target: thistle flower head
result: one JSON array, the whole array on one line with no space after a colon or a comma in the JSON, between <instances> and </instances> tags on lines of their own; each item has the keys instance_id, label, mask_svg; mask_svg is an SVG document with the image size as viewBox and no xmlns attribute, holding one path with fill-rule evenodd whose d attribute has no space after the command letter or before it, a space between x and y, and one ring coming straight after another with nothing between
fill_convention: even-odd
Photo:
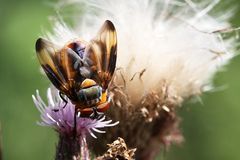
<instances>
[{"instance_id":1,"label":"thistle flower head","mask_svg":"<svg viewBox=\"0 0 240 160\"><path fill-rule=\"evenodd\" d=\"M234 55L234 38L224 39L220 31L227 31L231 26L228 22L228 18L231 16L232 12L226 12L222 15L213 17L208 14L220 0L211 1L206 0L196 4L190 0L182 2L174 0L111 0L97 1L91 0L87 1L79 0L69 0L65 1L60 1L58 7L63 8L67 5L75 4L80 6L85 12L72 18L75 23L74 28L70 29L64 22L57 22L54 28L54 34L47 34L47 38L51 41L62 46L64 42L80 37L88 41L97 31L99 26L107 19L111 20L115 24L118 35L118 58L117 65L118 69L116 72L115 81L117 85L124 85L127 93L130 97L128 102L136 104L145 96L149 93L153 91L157 93L162 92L166 93L169 100L176 104L181 105L184 99L198 95L213 88L211 81L214 74L222 68Z\"/></svg>"},{"instance_id":2,"label":"thistle flower head","mask_svg":"<svg viewBox=\"0 0 240 160\"><path fill-rule=\"evenodd\" d=\"M93 143L95 153L102 153L106 144L113 141L117 137L123 137L130 148L137 148L136 155L136 159L153 159L159 151L161 145L169 146L172 143L180 143L183 139L179 127L180 119L176 113L177 108L186 100L191 97L199 96L204 92L212 88L212 78L234 55L235 40L231 37L225 38L222 36L222 32L228 32L231 26L227 18L231 16L231 12L225 12L221 15L217 17L213 17L209 13L220 0L209 1L205 0L195 4L190 0L181 1L173 0L103 0L99 1L89 0L68 0L66 1L60 1L58 7L62 8L70 4L78 5L85 11L79 16L73 16L74 27L70 29L62 22L57 22L54 29L54 33L46 36L49 40L61 46L66 42L76 37L80 37L87 41L97 32L99 26L107 19L111 20L116 27L118 35L118 53L117 68L112 82L108 89L113 95L110 112L106 113L113 119L117 121L121 121L120 125L101 137L101 141L94 141Z\"/></svg>"},{"instance_id":3,"label":"thistle flower head","mask_svg":"<svg viewBox=\"0 0 240 160\"><path fill-rule=\"evenodd\" d=\"M48 88L47 95L48 102L46 105L40 96L38 89L35 96L34 94L32 97L37 109L40 111L41 115L41 122L37 122L39 123L39 125L52 127L58 132L61 134L68 135L72 136L74 132L74 120L75 112L75 105L70 102L69 100L67 104L65 104L65 103L60 97L55 89ZM97 138L94 132L101 133L105 133L105 131L99 130L108 127L114 126L118 124L118 122L112 123L112 120L105 120L105 116L101 117L103 118L96 120L98 119L85 118L77 117L76 122L76 132L77 136L88 135L89 133L92 137Z\"/></svg>"}]
</instances>

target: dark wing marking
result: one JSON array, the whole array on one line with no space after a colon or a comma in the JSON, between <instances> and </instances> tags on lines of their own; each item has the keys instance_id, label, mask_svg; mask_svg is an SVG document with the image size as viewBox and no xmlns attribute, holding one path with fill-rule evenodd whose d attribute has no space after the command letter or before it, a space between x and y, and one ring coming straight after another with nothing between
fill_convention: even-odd
<instances>
[{"instance_id":1,"label":"dark wing marking","mask_svg":"<svg viewBox=\"0 0 240 160\"><path fill-rule=\"evenodd\" d=\"M36 48L37 56L41 65L48 77L55 87L64 93L70 98L72 98L73 93L77 88L77 84L79 87L83 78L80 74L80 66L82 65L80 57L70 48L67 47L59 51L57 51L55 45L49 41L45 40L46 39L39 38L36 43Z\"/></svg>"},{"instance_id":2,"label":"dark wing marking","mask_svg":"<svg viewBox=\"0 0 240 160\"><path fill-rule=\"evenodd\" d=\"M88 64L92 73L92 74L91 78L100 83L103 88L103 89L107 89L108 85L112 78L112 76L114 72L116 64L117 52L117 36L115 28L112 22L108 20L107 19L103 25L100 30L96 37L92 40L91 41L89 45L87 46L86 51L85 59L84 59Z\"/></svg>"},{"instance_id":3,"label":"dark wing marking","mask_svg":"<svg viewBox=\"0 0 240 160\"><path fill-rule=\"evenodd\" d=\"M57 54L58 54L53 43L51 43L51 42L41 38L39 38L36 42L36 46L35 44L37 56L42 67L48 77L53 84L56 88L63 92L66 92L68 89L68 87L66 83L66 80L60 71L59 67L58 69L59 64L57 60Z\"/></svg>"},{"instance_id":4,"label":"dark wing marking","mask_svg":"<svg viewBox=\"0 0 240 160\"><path fill-rule=\"evenodd\" d=\"M78 53L74 52L71 48L67 48L67 47L61 51L59 55L60 55L60 67L62 72L66 78L70 87L70 88L74 88L74 89L78 90L81 84L81 82L86 78L82 76L80 72L80 69L83 65L83 63L81 59L77 54Z\"/></svg>"}]
</instances>

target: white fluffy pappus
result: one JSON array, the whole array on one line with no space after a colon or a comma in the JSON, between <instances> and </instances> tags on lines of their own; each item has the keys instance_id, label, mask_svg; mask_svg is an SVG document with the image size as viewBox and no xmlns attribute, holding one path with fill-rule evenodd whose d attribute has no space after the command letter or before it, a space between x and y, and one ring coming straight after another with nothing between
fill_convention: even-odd
<instances>
[{"instance_id":1,"label":"white fluffy pappus","mask_svg":"<svg viewBox=\"0 0 240 160\"><path fill-rule=\"evenodd\" d=\"M120 68L116 73L116 78L121 79L120 71L126 82L127 91L132 98L131 101L137 101L146 93L156 90L161 89L163 82L170 88L171 92L169 92L170 96L177 96L183 99L194 95L198 95L211 87L211 79L214 74L234 56L234 53L230 52L234 45L234 39L223 39L220 33L214 31L225 29L231 27L227 20L231 13L223 12L224 15L220 15L217 17L213 17L208 14L211 9L219 2L219 0L211 1L206 0L201 2L201 4L194 3L190 0L181 1L169 0L101 0L97 1L91 0L86 1L82 0L69 0L65 1L60 1L58 7L62 8L70 4L79 5L79 9L84 10L83 14L78 16L74 15L73 21L76 22L74 28L70 29L62 22L56 24L53 35L48 34L48 38L61 46L70 40L79 37L88 41L93 38L103 22L107 19L111 20L114 24L116 28L118 37L118 52L117 67ZM141 77L139 76L142 71Z\"/></svg>"}]
</instances>

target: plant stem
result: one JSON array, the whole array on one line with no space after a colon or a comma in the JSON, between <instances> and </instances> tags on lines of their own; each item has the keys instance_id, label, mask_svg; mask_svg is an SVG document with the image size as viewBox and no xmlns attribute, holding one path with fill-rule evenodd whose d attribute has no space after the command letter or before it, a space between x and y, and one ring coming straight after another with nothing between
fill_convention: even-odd
<instances>
[{"instance_id":1,"label":"plant stem","mask_svg":"<svg viewBox=\"0 0 240 160\"><path fill-rule=\"evenodd\" d=\"M86 136L85 135L80 138L81 150L81 160L90 160L89 152L86 140Z\"/></svg>"},{"instance_id":2,"label":"plant stem","mask_svg":"<svg viewBox=\"0 0 240 160\"><path fill-rule=\"evenodd\" d=\"M55 160L90 160L89 155L88 147L87 145L86 138L85 134L83 135L78 137L74 136L75 137L64 135L60 135L59 138L58 146L57 147Z\"/></svg>"},{"instance_id":3,"label":"plant stem","mask_svg":"<svg viewBox=\"0 0 240 160\"><path fill-rule=\"evenodd\" d=\"M59 140L56 151L56 155L55 160L78 160L80 152L80 147L79 140L78 138L70 137L72 136L62 135L60 133L59 138Z\"/></svg>"}]
</instances>

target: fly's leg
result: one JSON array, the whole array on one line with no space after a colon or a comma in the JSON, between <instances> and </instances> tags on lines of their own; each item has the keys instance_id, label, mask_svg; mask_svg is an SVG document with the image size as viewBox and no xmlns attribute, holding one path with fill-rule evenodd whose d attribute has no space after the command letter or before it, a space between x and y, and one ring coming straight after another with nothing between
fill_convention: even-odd
<instances>
[{"instance_id":1,"label":"fly's leg","mask_svg":"<svg viewBox=\"0 0 240 160\"><path fill-rule=\"evenodd\" d=\"M98 110L96 106L95 106L93 107L92 108L93 113L90 115L91 120L92 119L101 119L103 117L104 113L96 111Z\"/></svg>"},{"instance_id":2,"label":"fly's leg","mask_svg":"<svg viewBox=\"0 0 240 160\"><path fill-rule=\"evenodd\" d=\"M64 94L61 92L59 92L59 95L61 99L65 102L65 105L62 107L65 108L68 102L64 97Z\"/></svg>"},{"instance_id":3,"label":"fly's leg","mask_svg":"<svg viewBox=\"0 0 240 160\"><path fill-rule=\"evenodd\" d=\"M63 93L59 91L59 95L60 97L65 103L63 107L63 110L65 108L68 102L64 97L64 94ZM54 112L58 112L60 110L58 109L53 109Z\"/></svg>"}]
</instances>

